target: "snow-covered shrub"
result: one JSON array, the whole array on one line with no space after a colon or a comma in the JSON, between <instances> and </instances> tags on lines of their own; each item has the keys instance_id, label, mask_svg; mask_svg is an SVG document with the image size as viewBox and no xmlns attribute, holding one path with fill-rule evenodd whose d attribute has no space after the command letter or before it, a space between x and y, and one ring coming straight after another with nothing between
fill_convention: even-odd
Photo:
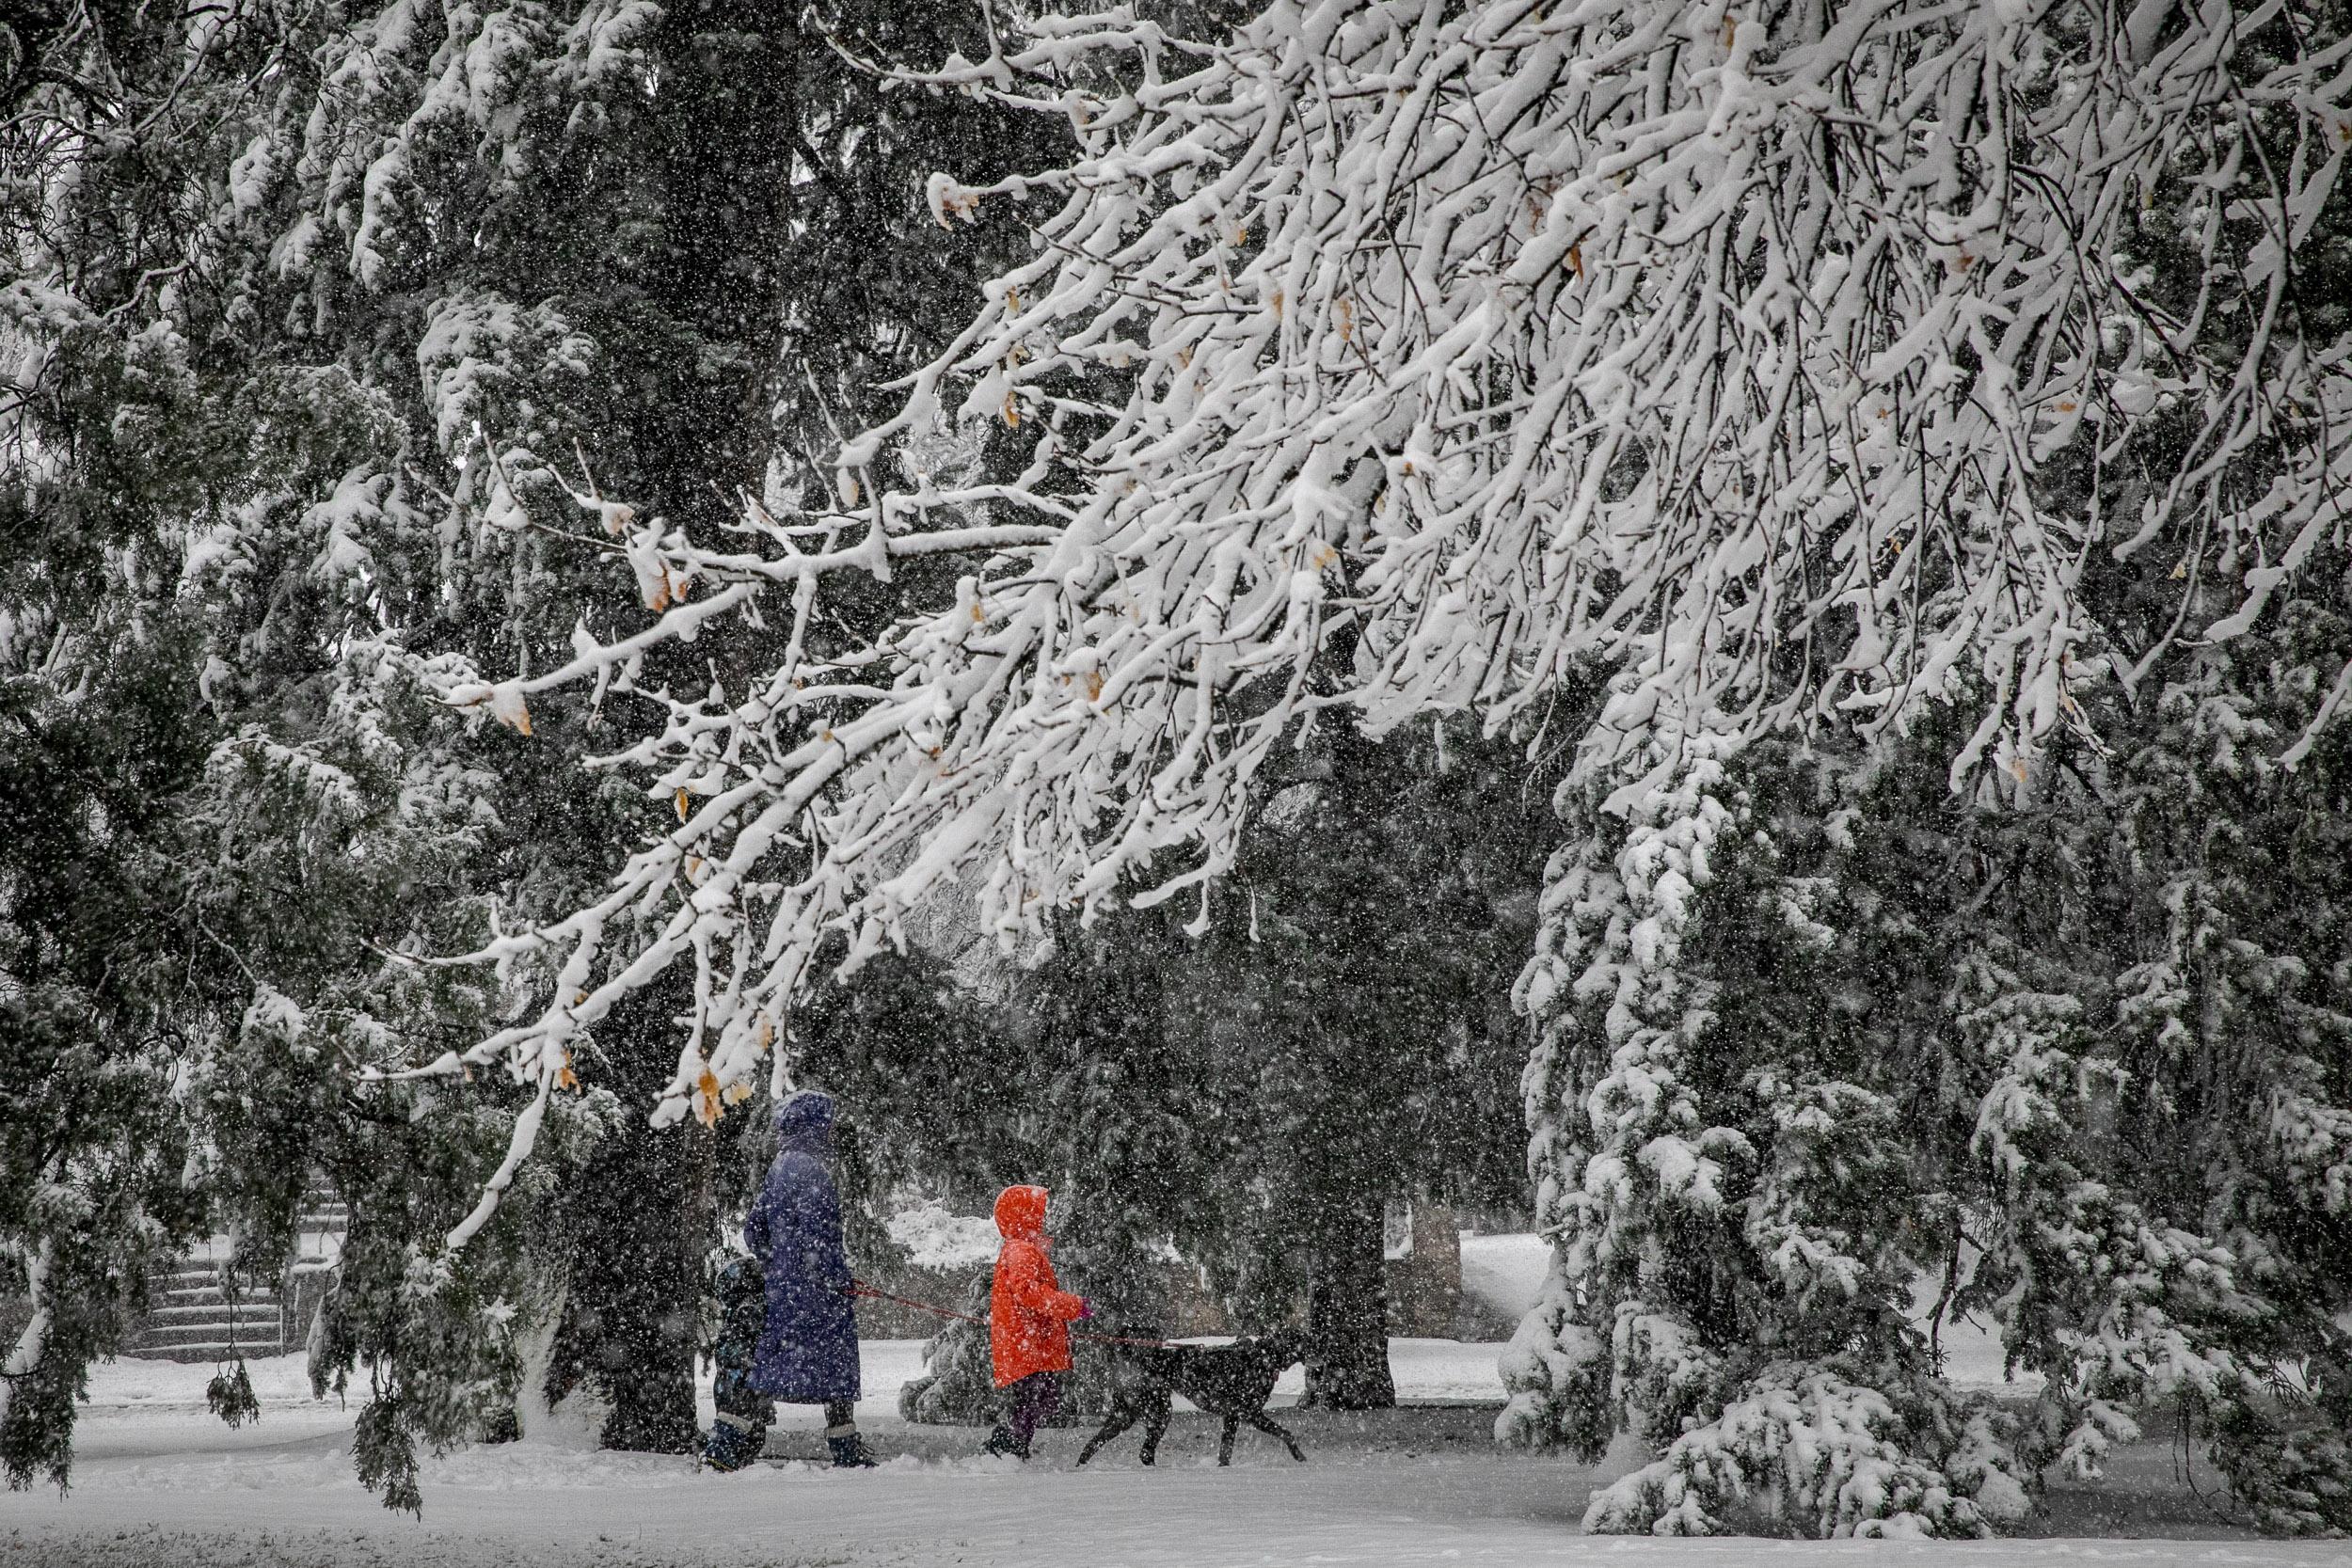
<instances>
[{"instance_id":1,"label":"snow-covered shrub","mask_svg":"<svg viewBox=\"0 0 2352 1568\"><path fill-rule=\"evenodd\" d=\"M1977 1533L2022 1511L2026 1496L1993 1417L1937 1386L1902 1308L1937 1242L1920 1224L1936 1207L1911 1168L1916 1129L1901 1069L1836 1006L1836 943L1819 879L1789 874L1791 856L1830 851L1818 829L1779 841L1817 810L1820 765L1772 747L1745 754L1718 729L1656 742L1669 783L1644 792L1621 820L1600 811L1597 788L1571 806L1570 821L1589 832L1571 867L1554 866L1538 953L1520 980L1520 1000L1545 1029L1526 1079L1541 1224L1558 1256L1546 1296L1503 1359L1511 1401L1497 1428L1506 1439L1566 1445L1592 1458L1621 1430L1649 1444L1657 1458L1597 1494L1586 1518L1595 1529Z\"/></svg>"},{"instance_id":2,"label":"snow-covered shrub","mask_svg":"<svg viewBox=\"0 0 2352 1568\"><path fill-rule=\"evenodd\" d=\"M1795 1533L1818 1536L1974 1535L2024 1514L2029 1502L1981 1409L1959 1414L1957 1432L1944 1430L1954 1412L1905 1410L1877 1387L1849 1381L1828 1367L1783 1363L1760 1369L1713 1418L1675 1436L1660 1458L1596 1493L1583 1522L1590 1531L1638 1530L1661 1534ZM1929 1415L1930 1431L1916 1430L1922 1414Z\"/></svg>"},{"instance_id":3,"label":"snow-covered shrub","mask_svg":"<svg viewBox=\"0 0 2352 1568\"><path fill-rule=\"evenodd\" d=\"M910 1422L965 1425L987 1423L998 1414L988 1324L993 1268L978 1270L956 1302L957 1310L979 1322L948 1321L923 1347L924 1373L901 1386L897 1402L899 1416Z\"/></svg>"}]
</instances>

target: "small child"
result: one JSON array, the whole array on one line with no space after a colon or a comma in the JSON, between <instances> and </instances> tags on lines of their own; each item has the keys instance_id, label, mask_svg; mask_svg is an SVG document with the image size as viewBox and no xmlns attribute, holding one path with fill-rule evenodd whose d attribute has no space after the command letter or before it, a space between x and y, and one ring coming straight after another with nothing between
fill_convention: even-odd
<instances>
[{"instance_id":1,"label":"small child","mask_svg":"<svg viewBox=\"0 0 2352 1568\"><path fill-rule=\"evenodd\" d=\"M717 1370L714 1389L716 1416L707 1442L704 1463L711 1469L725 1472L739 1470L759 1457L775 1413L771 1398L750 1385L749 1378L765 1315L765 1283L760 1263L747 1257L730 1262L715 1281L720 1311L719 1334L711 1349Z\"/></svg>"},{"instance_id":2,"label":"small child","mask_svg":"<svg viewBox=\"0 0 2352 1568\"><path fill-rule=\"evenodd\" d=\"M1072 1367L1068 1323L1091 1316L1089 1302L1061 1291L1047 1254L1052 1240L1043 1230L1049 1194L1043 1187L1024 1185L1005 1188L994 1204L994 1218L1004 1240L993 1274L990 1312L990 1334L994 1385L1009 1407L1009 1420L993 1431L983 1451L1027 1460L1035 1431L1052 1418L1059 1402L1059 1374Z\"/></svg>"}]
</instances>

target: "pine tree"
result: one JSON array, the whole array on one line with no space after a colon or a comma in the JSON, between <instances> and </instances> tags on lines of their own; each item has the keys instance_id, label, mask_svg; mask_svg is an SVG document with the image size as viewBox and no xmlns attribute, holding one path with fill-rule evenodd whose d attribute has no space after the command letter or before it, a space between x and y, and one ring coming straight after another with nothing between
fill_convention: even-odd
<instances>
[{"instance_id":1,"label":"pine tree","mask_svg":"<svg viewBox=\"0 0 2352 1568\"><path fill-rule=\"evenodd\" d=\"M505 1147L516 1107L493 1099L461 1118L407 1122L408 1087L369 1080L439 1031L468 1037L488 1021L479 998L368 949L410 928L444 942L478 932L479 904L434 884L442 868L480 852L493 824L461 759L410 754L421 694L352 601L310 586L345 580L328 516L294 515L293 549L248 551L239 529L307 482L324 498L371 436L372 411L328 375L243 359L222 342L231 320L200 238L239 125L231 88L280 57L272 35L237 18L196 40L196 54L170 16L65 9L13 32L8 125L6 335L11 356L4 621L10 801L32 831L11 835L0 919L11 1059L30 1075L10 1098L11 1249L25 1261L33 1320L12 1351L0 1444L11 1481L68 1476L74 1392L90 1359L113 1352L143 1309L145 1275L191 1237L218 1226L237 1239L231 1277L272 1278L302 1189L357 1118L384 1117L406 1148L446 1169L462 1213ZM356 1193L352 1260L404 1275L430 1220L413 1194ZM500 1334L453 1299L458 1281L407 1276L373 1305L374 1329L457 1319L469 1363L497 1363ZM421 1399L413 1358L386 1354L378 1387L437 1442L471 1427L488 1385L458 1380ZM342 659L322 662L293 646L322 625L344 640ZM463 1287L498 1294L498 1234ZM219 1384L225 1413L241 1414L235 1370Z\"/></svg>"},{"instance_id":2,"label":"pine tree","mask_svg":"<svg viewBox=\"0 0 2352 1568\"><path fill-rule=\"evenodd\" d=\"M2216 1453L2238 1496L2265 1528L2294 1532L2352 1528L2352 1340L2342 1324L2349 1295L2342 1260L2352 1254L2352 972L2347 972L2344 745L2330 730L2289 768L2276 759L2312 727L2328 672L2352 658L2352 607L2337 591L2290 598L2249 636L2168 662L2120 768L2117 821L2136 906L2120 927L2133 936L2111 958L2115 1181L2161 1219L2173 1259L2134 1278L2136 1315L2101 1324L2107 1376L2181 1397L2211 1425ZM2192 1348L2159 1352L2148 1343L2161 1333Z\"/></svg>"},{"instance_id":3,"label":"pine tree","mask_svg":"<svg viewBox=\"0 0 2352 1568\"><path fill-rule=\"evenodd\" d=\"M545 9L340 6L293 18L235 9L183 38L168 17L72 14L11 32L9 343L21 371L10 497L39 522L8 583L9 669L35 721L25 794L49 796L72 744L43 705L86 691L125 637L146 649L152 688L89 720L93 733L201 697L151 755L124 749L122 783L168 843L115 845L126 878L157 854L189 873L155 895L190 931L90 958L108 975L189 974L184 950L231 974L200 999L160 983L129 1004L187 1020L205 1058L142 1069L147 1121L217 1105L217 1208L198 1189L163 1233L134 1214L105 1270L126 1279L198 1224L233 1222L258 1276L282 1250L301 1186L323 1169L354 1203L348 1261L328 1308L322 1376L377 1363L363 1465L392 1502L413 1502L411 1448L495 1423L518 1374L509 1333L539 1271L564 1275L626 1238L673 1264L575 1280L558 1381L586 1367L616 1400L610 1440L677 1449L692 1441L690 1318L710 1207L707 1139L615 1114L672 1076L678 1001L653 990L570 1042L464 1088L515 988L561 978L526 958L480 975L420 966L579 903L677 794L581 778L620 693L476 698L463 725L442 705L453 662L553 668L644 614L599 592L616 542L594 503L611 483L689 527L766 491L790 440L865 417L854 394L897 354L930 351L924 306L958 274L918 262L875 271L881 246L795 245L793 169L885 150L920 166L803 196L841 230L934 233L920 196L927 134L986 142L987 108L916 95L911 114L794 21L742 9L588 5ZM43 1318L42 1388L66 1386L136 1309L40 1251L63 1212L19 1233L56 1295L87 1294L96 1328ZM751 629L644 667L645 688L739 670ZM525 1150L581 1155L608 1134L559 1202ZM27 847L28 887L66 886L66 867ZM423 1103L439 1107L388 1164L386 1138ZM83 1069L37 1053L24 1058L62 1087ZM784 372L787 346L826 383L802 389ZM687 1226L644 1198L683 1186ZM655 572L648 594L693 591Z\"/></svg>"},{"instance_id":4,"label":"pine tree","mask_svg":"<svg viewBox=\"0 0 2352 1568\"><path fill-rule=\"evenodd\" d=\"M1838 995L1837 930L1823 922L1831 879L1811 874L1823 855L1818 760L1744 749L1722 727L1699 721L1633 763L1668 771L1621 822L1603 812L1597 785L1580 802L1592 836L1561 853L1545 895L1545 925L1520 999L1548 1027L1526 1077L1541 1226L1558 1240L1550 1283L1502 1363L1512 1398L1497 1431L1520 1442L1565 1442L1591 1457L1629 1429L1657 1456L1593 1498L1587 1528L1709 1533L1727 1528L1797 1528L1808 1533L1975 1532L2022 1513L2027 1499L1992 1415L1944 1391L1905 1314L1945 1196L1920 1186L1906 1068Z\"/></svg>"}]
</instances>

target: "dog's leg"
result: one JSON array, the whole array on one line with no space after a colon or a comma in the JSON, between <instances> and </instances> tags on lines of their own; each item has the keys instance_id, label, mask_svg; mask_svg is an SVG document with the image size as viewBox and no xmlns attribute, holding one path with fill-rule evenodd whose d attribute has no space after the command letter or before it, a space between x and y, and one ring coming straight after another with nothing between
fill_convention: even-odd
<instances>
[{"instance_id":1,"label":"dog's leg","mask_svg":"<svg viewBox=\"0 0 2352 1568\"><path fill-rule=\"evenodd\" d=\"M1156 1449L1170 1419L1172 1403L1167 1389L1158 1391L1144 1413L1145 1430L1140 1460L1144 1465L1155 1464Z\"/></svg>"},{"instance_id":2,"label":"dog's leg","mask_svg":"<svg viewBox=\"0 0 2352 1568\"><path fill-rule=\"evenodd\" d=\"M1077 1466L1082 1466L1105 1444L1118 1436L1135 1423L1140 1413L1135 1404L1126 1401L1116 1401L1104 1423L1083 1448L1076 1461Z\"/></svg>"},{"instance_id":3,"label":"dog's leg","mask_svg":"<svg viewBox=\"0 0 2352 1568\"><path fill-rule=\"evenodd\" d=\"M1295 1460L1304 1462L1307 1457L1292 1433L1270 1418L1262 1411L1245 1413L1243 1417L1258 1429L1275 1436L1282 1441Z\"/></svg>"},{"instance_id":4,"label":"dog's leg","mask_svg":"<svg viewBox=\"0 0 2352 1568\"><path fill-rule=\"evenodd\" d=\"M1241 1417L1237 1414L1230 1413L1224 1417L1218 1454L1218 1463L1220 1466L1230 1465Z\"/></svg>"}]
</instances>

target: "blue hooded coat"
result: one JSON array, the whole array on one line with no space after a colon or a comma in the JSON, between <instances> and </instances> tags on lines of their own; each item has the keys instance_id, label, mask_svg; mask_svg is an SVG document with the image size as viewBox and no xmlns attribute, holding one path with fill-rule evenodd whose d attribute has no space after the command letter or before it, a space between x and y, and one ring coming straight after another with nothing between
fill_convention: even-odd
<instances>
[{"instance_id":1,"label":"blue hooded coat","mask_svg":"<svg viewBox=\"0 0 2352 1568\"><path fill-rule=\"evenodd\" d=\"M776 1114L781 1147L744 1227L744 1241L765 1270L766 1318L748 1377L751 1386L784 1402L817 1403L859 1398L861 1390L858 1345L836 1186L828 1165L835 1109L830 1095L806 1090L787 1097Z\"/></svg>"}]
</instances>

